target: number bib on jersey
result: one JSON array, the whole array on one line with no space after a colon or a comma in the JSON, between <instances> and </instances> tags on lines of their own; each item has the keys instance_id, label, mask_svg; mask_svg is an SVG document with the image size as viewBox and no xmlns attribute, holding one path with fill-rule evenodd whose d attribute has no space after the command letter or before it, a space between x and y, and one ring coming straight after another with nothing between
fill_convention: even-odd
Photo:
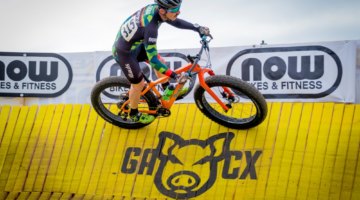
<instances>
[{"instance_id":1,"label":"number bib on jersey","mask_svg":"<svg viewBox=\"0 0 360 200\"><path fill-rule=\"evenodd\" d=\"M130 41L138 29L138 27L136 23L136 16L134 16L132 17L122 25L121 30L121 34L124 39L128 42Z\"/></svg>"}]
</instances>

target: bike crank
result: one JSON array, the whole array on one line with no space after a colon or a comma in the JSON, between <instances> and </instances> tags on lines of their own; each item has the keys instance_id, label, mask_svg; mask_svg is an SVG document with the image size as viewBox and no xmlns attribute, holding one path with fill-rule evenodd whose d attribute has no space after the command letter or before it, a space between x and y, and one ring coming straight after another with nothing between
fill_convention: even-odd
<instances>
[{"instance_id":1,"label":"bike crank","mask_svg":"<svg viewBox=\"0 0 360 200\"><path fill-rule=\"evenodd\" d=\"M157 111L157 115L160 116L165 117L169 117L171 115L171 111L169 109L165 108L159 108Z\"/></svg>"}]
</instances>

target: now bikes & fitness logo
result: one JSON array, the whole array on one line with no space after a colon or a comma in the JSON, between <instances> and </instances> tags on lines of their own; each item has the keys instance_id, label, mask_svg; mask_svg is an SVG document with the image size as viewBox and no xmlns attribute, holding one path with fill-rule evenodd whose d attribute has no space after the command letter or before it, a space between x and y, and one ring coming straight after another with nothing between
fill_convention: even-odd
<instances>
[{"instance_id":1,"label":"now bikes & fitness logo","mask_svg":"<svg viewBox=\"0 0 360 200\"><path fill-rule=\"evenodd\" d=\"M51 53L22 53L0 52L0 96L23 97L56 97L62 94L68 89L72 82L73 74L71 67L68 61L60 55Z\"/></svg>"},{"instance_id":2,"label":"now bikes & fitness logo","mask_svg":"<svg viewBox=\"0 0 360 200\"><path fill-rule=\"evenodd\" d=\"M272 99L307 98L321 98L327 96L336 90L340 85L343 73L343 66L337 54L330 49L323 46L295 46L293 47L284 47L262 48L247 49L239 52L230 60L227 67L226 74L238 77L254 86L263 94L265 98Z\"/></svg>"},{"instance_id":3,"label":"now bikes & fitness logo","mask_svg":"<svg viewBox=\"0 0 360 200\"><path fill-rule=\"evenodd\" d=\"M180 136L169 132L161 132L159 135L159 143L155 149L144 149L137 147L130 147L126 149L121 168L121 173L127 174L148 175L155 175L154 182L157 189L163 194L169 197L179 199L184 199L196 197L204 193L212 187L217 179L221 178L226 179L257 179L257 175L255 167L257 161L261 155L263 151L235 151L230 149L231 142L234 137L234 133L228 132L219 134L212 136L205 140L194 139L186 140ZM244 164L246 163L246 167L240 169L239 161ZM219 162L225 163L220 166ZM217 169L222 165L222 169Z\"/></svg>"}]
</instances>

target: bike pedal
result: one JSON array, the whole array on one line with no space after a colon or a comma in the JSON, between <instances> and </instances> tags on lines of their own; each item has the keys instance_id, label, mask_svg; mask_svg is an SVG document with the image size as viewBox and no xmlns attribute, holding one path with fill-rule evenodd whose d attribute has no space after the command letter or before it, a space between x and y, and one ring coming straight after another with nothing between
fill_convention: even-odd
<instances>
[{"instance_id":1,"label":"bike pedal","mask_svg":"<svg viewBox=\"0 0 360 200\"><path fill-rule=\"evenodd\" d=\"M232 108L231 104L226 104L226 108L227 106L230 110Z\"/></svg>"},{"instance_id":2,"label":"bike pedal","mask_svg":"<svg viewBox=\"0 0 360 200\"><path fill-rule=\"evenodd\" d=\"M122 102L117 102L119 103L116 103L118 109L121 109L122 106ZM120 113L119 112L119 114L120 114Z\"/></svg>"}]
</instances>

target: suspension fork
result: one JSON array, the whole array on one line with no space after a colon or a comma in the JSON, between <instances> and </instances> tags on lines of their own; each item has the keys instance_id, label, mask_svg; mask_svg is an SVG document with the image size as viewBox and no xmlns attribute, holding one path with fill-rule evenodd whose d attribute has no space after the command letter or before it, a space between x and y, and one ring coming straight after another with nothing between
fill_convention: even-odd
<instances>
[{"instance_id":1,"label":"suspension fork","mask_svg":"<svg viewBox=\"0 0 360 200\"><path fill-rule=\"evenodd\" d=\"M212 71L213 70L208 68L206 69L202 69L199 73L199 80L200 84L212 97L226 112L230 109L221 101L221 100L211 89L206 83L204 78L204 74L207 73L211 76L213 76L216 74ZM233 93L227 87L223 87L224 91L230 95L228 96L233 96Z\"/></svg>"}]
</instances>

